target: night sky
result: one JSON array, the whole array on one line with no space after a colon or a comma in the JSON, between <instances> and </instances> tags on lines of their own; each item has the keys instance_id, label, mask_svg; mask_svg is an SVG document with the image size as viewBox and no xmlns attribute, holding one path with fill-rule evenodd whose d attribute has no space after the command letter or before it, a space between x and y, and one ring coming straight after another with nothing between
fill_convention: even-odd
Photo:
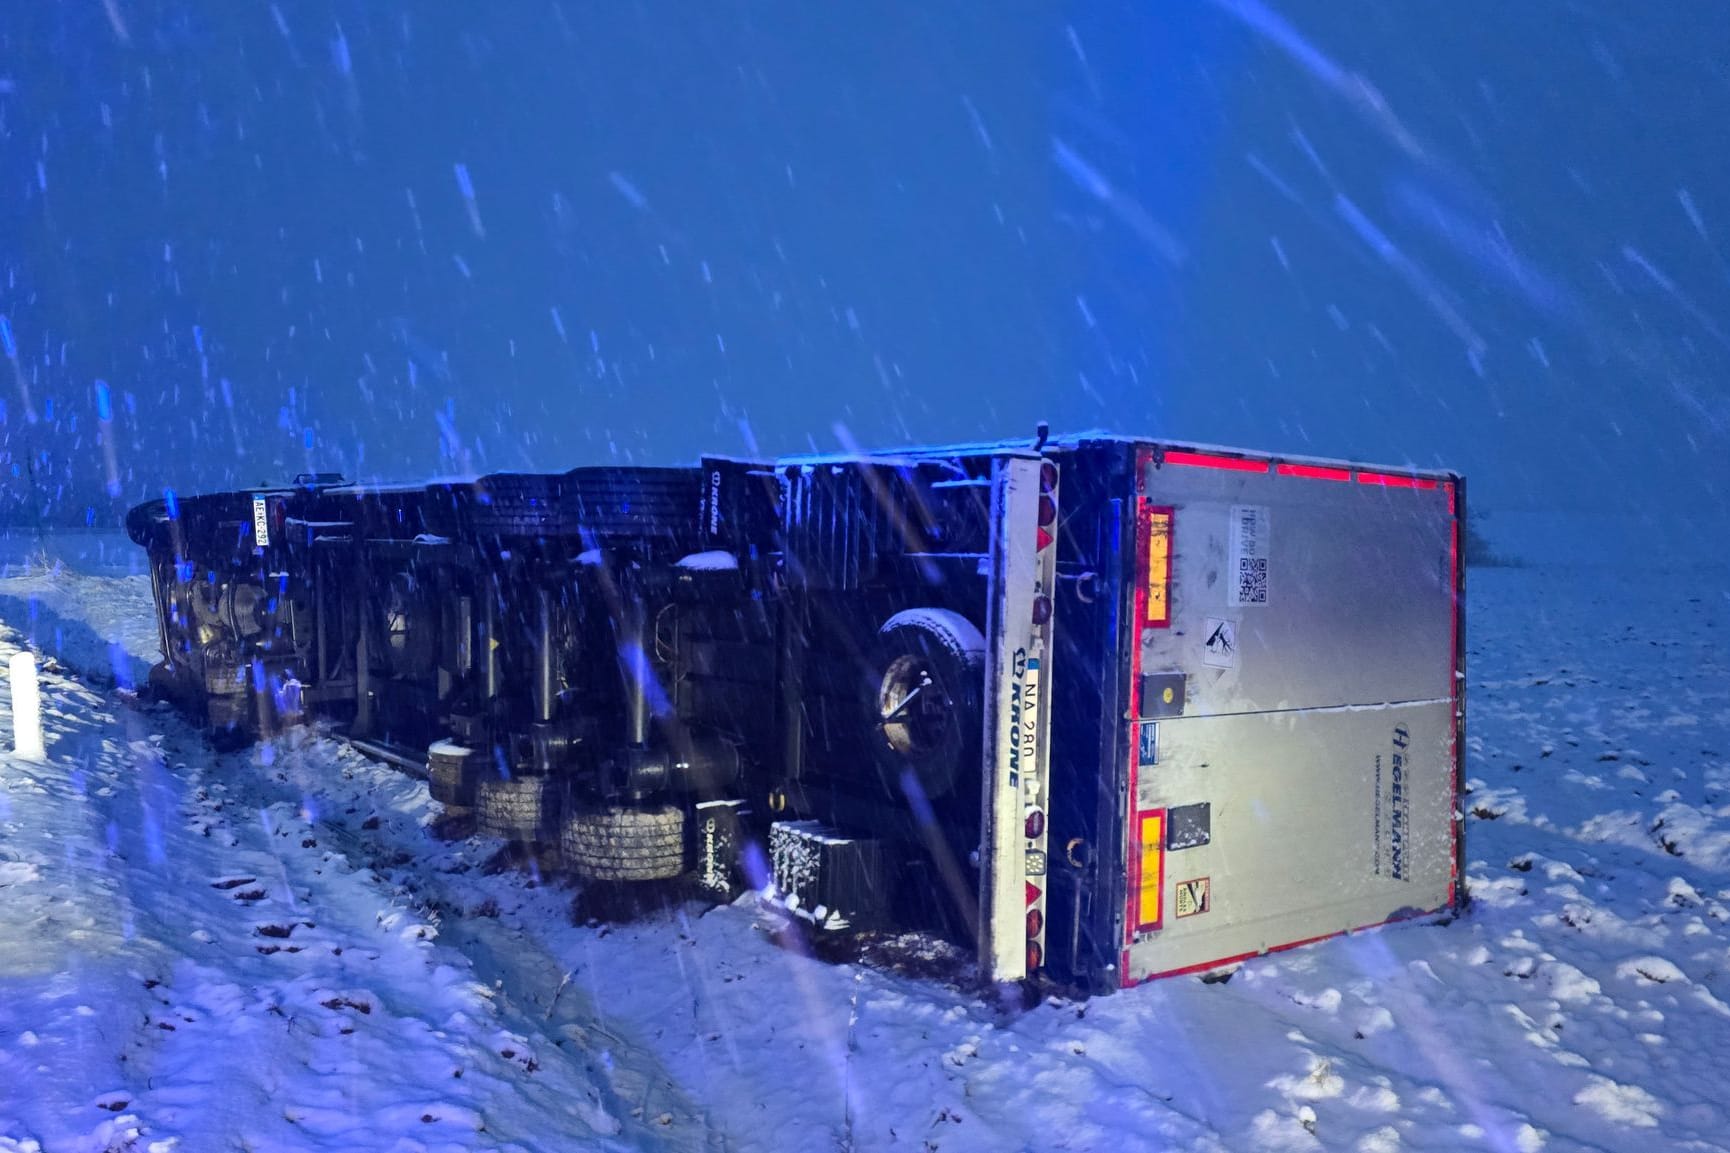
<instances>
[{"instance_id":1,"label":"night sky","mask_svg":"<svg viewBox=\"0 0 1730 1153\"><path fill-rule=\"evenodd\" d=\"M769 453L1032 434L1034 422L1466 470L1481 508L1662 516L1664 540L1699 542L1726 518L1730 424L1730 21L1711 3L1634 8L1601 0L1416 5L1353 0L1054 3L882 0L869 4L511 0L497 4L46 0L0 8L0 400L0 514L9 520L112 521L118 508L164 491L255 485L316 468L374 480L610 462L679 463L706 451Z\"/></svg>"}]
</instances>

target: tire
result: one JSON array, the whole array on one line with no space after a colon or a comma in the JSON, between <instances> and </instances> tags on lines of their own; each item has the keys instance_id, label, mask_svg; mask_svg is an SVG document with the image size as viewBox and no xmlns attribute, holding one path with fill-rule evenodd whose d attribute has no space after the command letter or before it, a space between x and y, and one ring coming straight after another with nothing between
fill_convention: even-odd
<instances>
[{"instance_id":1,"label":"tire","mask_svg":"<svg viewBox=\"0 0 1730 1153\"><path fill-rule=\"evenodd\" d=\"M615 808L574 811L564 822L560 846L566 867L585 880L610 882L668 880L682 875L685 870L685 811L673 805L647 809Z\"/></svg>"},{"instance_id":2,"label":"tire","mask_svg":"<svg viewBox=\"0 0 1730 1153\"><path fill-rule=\"evenodd\" d=\"M976 766L982 744L985 652L985 638L968 619L950 610L922 608L898 612L883 624L878 635L877 681L872 703L876 726L872 746L887 789L899 793L902 772L910 769L928 799L950 794L965 766Z\"/></svg>"},{"instance_id":3,"label":"tire","mask_svg":"<svg viewBox=\"0 0 1730 1153\"><path fill-rule=\"evenodd\" d=\"M539 844L548 842L556 835L560 797L558 783L551 777L532 776L508 779L488 778L478 782L475 789L477 829L481 834L520 844Z\"/></svg>"},{"instance_id":4,"label":"tire","mask_svg":"<svg viewBox=\"0 0 1730 1153\"><path fill-rule=\"evenodd\" d=\"M429 790L434 799L449 808L472 808L476 803L477 784L480 778L479 766L474 751L442 740L429 748L427 761Z\"/></svg>"}]
</instances>

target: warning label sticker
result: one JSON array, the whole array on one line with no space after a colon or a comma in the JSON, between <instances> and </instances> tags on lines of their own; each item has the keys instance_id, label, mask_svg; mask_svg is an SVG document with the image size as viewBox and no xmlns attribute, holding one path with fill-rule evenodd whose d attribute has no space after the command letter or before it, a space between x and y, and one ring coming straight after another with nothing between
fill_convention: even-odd
<instances>
[{"instance_id":1,"label":"warning label sticker","mask_svg":"<svg viewBox=\"0 0 1730 1153\"><path fill-rule=\"evenodd\" d=\"M1229 541L1228 603L1234 606L1260 606L1269 604L1269 511L1265 506L1232 506L1230 510Z\"/></svg>"},{"instance_id":2,"label":"warning label sticker","mask_svg":"<svg viewBox=\"0 0 1730 1153\"><path fill-rule=\"evenodd\" d=\"M1176 917L1183 918L1208 912L1210 907L1210 878L1205 877L1178 882L1175 889L1174 909Z\"/></svg>"},{"instance_id":3,"label":"warning label sticker","mask_svg":"<svg viewBox=\"0 0 1730 1153\"><path fill-rule=\"evenodd\" d=\"M1223 669L1232 669L1238 666L1237 626L1235 622L1227 619L1209 617L1205 619L1205 627L1203 631L1203 661L1206 666Z\"/></svg>"}]
</instances>

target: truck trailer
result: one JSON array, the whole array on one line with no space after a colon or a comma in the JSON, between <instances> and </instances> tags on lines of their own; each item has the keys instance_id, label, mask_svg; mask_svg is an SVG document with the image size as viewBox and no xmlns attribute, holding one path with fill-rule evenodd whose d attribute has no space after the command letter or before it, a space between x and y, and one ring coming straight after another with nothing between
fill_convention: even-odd
<instances>
[{"instance_id":1,"label":"truck trailer","mask_svg":"<svg viewBox=\"0 0 1730 1153\"><path fill-rule=\"evenodd\" d=\"M1050 438L758 461L711 457L688 469L587 469L382 490L322 483L141 505L128 525L151 552L166 657L157 680L206 722L246 736L312 717L402 763L429 765L435 800L482 815L482 831L555 850L589 884L686 879L719 900L750 889L816 934L926 933L974 950L981 976L1101 992L1398 920L1447 915L1463 904L1461 778L1464 722L1462 480L1459 475L1100 435ZM195 595L230 607L204 626ZM264 588L262 609L232 590Z\"/></svg>"}]
</instances>

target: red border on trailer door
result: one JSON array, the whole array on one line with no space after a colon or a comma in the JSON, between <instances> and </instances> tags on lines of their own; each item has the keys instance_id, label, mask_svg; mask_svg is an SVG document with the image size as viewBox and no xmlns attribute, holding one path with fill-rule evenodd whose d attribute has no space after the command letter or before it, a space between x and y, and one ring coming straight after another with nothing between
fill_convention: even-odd
<instances>
[{"instance_id":1,"label":"red border on trailer door","mask_svg":"<svg viewBox=\"0 0 1730 1153\"><path fill-rule=\"evenodd\" d=\"M1267 473L1271 467L1271 462L1265 459L1258 460L1241 457L1181 450L1171 450L1164 453L1164 464L1180 465L1256 473Z\"/></svg>"},{"instance_id":2,"label":"red border on trailer door","mask_svg":"<svg viewBox=\"0 0 1730 1153\"><path fill-rule=\"evenodd\" d=\"M1450 717L1450 758L1452 762L1452 787L1450 827L1452 846L1448 907L1457 910L1460 896L1459 887L1464 865L1463 811L1460 803L1463 792L1463 712L1465 681L1463 637L1464 585L1465 576L1461 544L1461 515L1463 511L1463 478L1456 475L1442 485L1446 493L1450 523L1451 617Z\"/></svg>"},{"instance_id":3,"label":"red border on trailer door","mask_svg":"<svg viewBox=\"0 0 1730 1153\"><path fill-rule=\"evenodd\" d=\"M1440 482L1430 478L1392 474L1360 470L1357 474L1358 484L1377 485L1392 488L1399 488L1421 490L1434 490L1440 487Z\"/></svg>"},{"instance_id":4,"label":"red border on trailer door","mask_svg":"<svg viewBox=\"0 0 1730 1153\"><path fill-rule=\"evenodd\" d=\"M1305 464L1280 463L1275 466L1276 475L1347 482L1352 481L1352 472L1346 468L1321 466Z\"/></svg>"},{"instance_id":5,"label":"red border on trailer door","mask_svg":"<svg viewBox=\"0 0 1730 1153\"><path fill-rule=\"evenodd\" d=\"M1132 533L1134 587L1132 625L1129 631L1130 660L1128 719L1119 723L1127 726L1128 736L1127 794L1122 803L1123 822L1122 839L1125 888L1123 912L1124 924L1120 955L1119 986L1126 988L1132 984L1130 973L1130 950L1137 928L1140 852L1139 844L1138 777L1139 754L1137 725L1140 719L1141 671L1141 633L1146 619L1150 555L1146 538L1153 509L1153 502L1140 491L1149 454L1137 453L1136 467L1137 485ZM1166 597L1167 621L1172 610L1169 586Z\"/></svg>"}]
</instances>

